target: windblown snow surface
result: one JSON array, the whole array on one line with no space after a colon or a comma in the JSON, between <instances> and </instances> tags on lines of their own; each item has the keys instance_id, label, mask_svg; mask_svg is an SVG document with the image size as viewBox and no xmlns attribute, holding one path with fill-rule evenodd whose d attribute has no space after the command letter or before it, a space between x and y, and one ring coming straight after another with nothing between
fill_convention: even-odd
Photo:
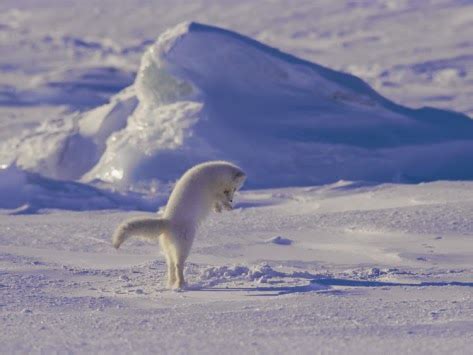
<instances>
[{"instance_id":1,"label":"windblown snow surface","mask_svg":"<svg viewBox=\"0 0 473 355\"><path fill-rule=\"evenodd\" d=\"M473 56L473 7L469 1L209 1L119 1L5 0L0 3L0 303L0 352L5 353L290 353L469 353L473 345L473 181L473 121ZM186 268L187 290L174 293L165 289L165 265L158 246L135 238L116 251L110 245L111 232L121 220L161 209L176 178L191 165L209 159L230 159L248 171L247 189L238 195L235 211L212 215L199 232ZM190 19L215 26L186 21Z\"/></svg>"},{"instance_id":2,"label":"windblown snow surface","mask_svg":"<svg viewBox=\"0 0 473 355\"><path fill-rule=\"evenodd\" d=\"M288 353L301 354L324 353L468 353L473 344L472 241L473 184L440 182L417 185L389 185L367 186L341 182L316 188L292 188L247 191L241 194L235 211L212 216L199 233L186 268L187 290L176 293L165 289L165 263L158 246L137 240L128 241L117 253L110 245L110 233L119 222L132 214L120 212L49 212L37 215L0 216L1 273L0 282L2 332L0 338L3 353L17 352L196 353ZM279 235L293 243L280 245L271 239Z\"/></svg>"}]
</instances>

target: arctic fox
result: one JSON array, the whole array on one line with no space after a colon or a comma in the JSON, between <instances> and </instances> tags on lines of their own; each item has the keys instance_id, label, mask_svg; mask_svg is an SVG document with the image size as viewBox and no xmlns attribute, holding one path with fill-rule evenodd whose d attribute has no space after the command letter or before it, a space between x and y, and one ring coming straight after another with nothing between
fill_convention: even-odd
<instances>
[{"instance_id":1,"label":"arctic fox","mask_svg":"<svg viewBox=\"0 0 473 355\"><path fill-rule=\"evenodd\" d=\"M159 239L161 247L167 261L168 288L182 289L185 283L183 271L184 263L188 256L198 227L212 210L219 213L223 210L232 210L233 195L243 184L246 178L245 173L237 166L231 163L223 161L212 161L197 165L190 169L179 179L170 196L162 218L133 218L122 223L115 231L112 241L115 248L119 248L126 239L132 236L139 236L151 239Z\"/></svg>"}]
</instances>

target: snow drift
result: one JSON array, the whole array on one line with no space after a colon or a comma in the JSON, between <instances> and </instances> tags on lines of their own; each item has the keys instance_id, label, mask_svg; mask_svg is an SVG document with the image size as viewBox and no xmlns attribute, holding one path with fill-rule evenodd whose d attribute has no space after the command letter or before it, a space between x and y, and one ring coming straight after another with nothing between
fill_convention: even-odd
<instances>
[{"instance_id":1,"label":"snow drift","mask_svg":"<svg viewBox=\"0 0 473 355\"><path fill-rule=\"evenodd\" d=\"M153 194L143 198L142 194L134 193L121 194L78 182L57 180L45 177L35 173L24 171L14 166L4 169L0 169L0 209L6 209L8 214L32 214L44 209L91 210L113 209L134 210L156 210L156 207L163 204L166 198L166 190L159 194Z\"/></svg>"},{"instance_id":2,"label":"snow drift","mask_svg":"<svg viewBox=\"0 0 473 355\"><path fill-rule=\"evenodd\" d=\"M305 61L233 32L196 23L184 23L165 32L144 54L134 84L114 96L109 103L87 112L47 123L33 132L28 132L0 144L0 164L7 166L14 162L20 167L49 177L90 183L100 180L122 188L151 183L158 184L171 182L192 165L209 159L226 159L240 164L249 174L248 187L261 187L318 184L344 179L354 180L414 182L441 179L473 179L473 121L463 114L428 108L414 110L396 104L381 96L359 78Z\"/></svg>"}]
</instances>

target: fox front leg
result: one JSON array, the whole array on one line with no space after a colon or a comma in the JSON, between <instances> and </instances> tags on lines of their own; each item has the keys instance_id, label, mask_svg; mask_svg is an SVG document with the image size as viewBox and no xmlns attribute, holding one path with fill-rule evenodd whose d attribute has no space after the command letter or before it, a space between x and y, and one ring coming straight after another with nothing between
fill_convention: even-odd
<instances>
[{"instance_id":1,"label":"fox front leg","mask_svg":"<svg viewBox=\"0 0 473 355\"><path fill-rule=\"evenodd\" d=\"M214 211L220 213L224 210L225 210L229 211L233 209L232 202L230 198L227 194L223 193L219 194L218 195L214 205Z\"/></svg>"},{"instance_id":2,"label":"fox front leg","mask_svg":"<svg viewBox=\"0 0 473 355\"><path fill-rule=\"evenodd\" d=\"M216 201L214 205L214 211L218 213L221 213L223 208L222 205L223 204L219 201Z\"/></svg>"},{"instance_id":3,"label":"fox front leg","mask_svg":"<svg viewBox=\"0 0 473 355\"><path fill-rule=\"evenodd\" d=\"M222 201L216 201L214 205L214 211L218 213L220 213L224 210L225 210L229 211L233 209L233 207L229 201L224 200Z\"/></svg>"},{"instance_id":4,"label":"fox front leg","mask_svg":"<svg viewBox=\"0 0 473 355\"><path fill-rule=\"evenodd\" d=\"M225 200L221 202L222 208L228 211L234 210L233 209L233 207L230 201L226 200Z\"/></svg>"}]
</instances>

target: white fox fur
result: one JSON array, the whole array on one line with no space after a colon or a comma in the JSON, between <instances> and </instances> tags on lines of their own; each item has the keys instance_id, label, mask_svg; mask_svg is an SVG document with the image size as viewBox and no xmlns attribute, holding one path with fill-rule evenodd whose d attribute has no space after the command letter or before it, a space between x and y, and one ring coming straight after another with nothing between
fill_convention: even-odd
<instances>
[{"instance_id":1,"label":"white fox fur","mask_svg":"<svg viewBox=\"0 0 473 355\"><path fill-rule=\"evenodd\" d=\"M197 165L190 169L179 179L170 196L162 218L133 218L122 223L115 231L112 241L115 248L119 248L126 239L132 236L138 236L153 239L159 238L160 244L166 258L168 270L168 288L182 288L185 282L183 273L184 263L188 256L196 233L199 226L212 210L219 212L232 209L233 195L243 184L246 178L245 173L238 167L231 163L223 161L212 161Z\"/></svg>"}]
</instances>

